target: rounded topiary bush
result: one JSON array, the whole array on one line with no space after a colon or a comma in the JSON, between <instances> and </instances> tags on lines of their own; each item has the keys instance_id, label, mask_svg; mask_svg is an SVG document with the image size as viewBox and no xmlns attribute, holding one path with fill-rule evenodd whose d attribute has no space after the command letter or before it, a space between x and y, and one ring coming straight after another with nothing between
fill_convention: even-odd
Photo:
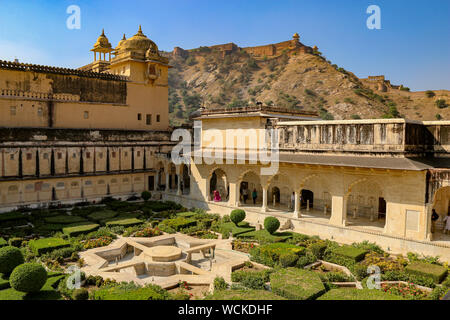
<instances>
[{"instance_id":1,"label":"rounded topiary bush","mask_svg":"<svg viewBox=\"0 0 450 320\"><path fill-rule=\"evenodd\" d=\"M237 225L245 219L246 215L245 211L241 209L236 209L231 212L230 217L231 221Z\"/></svg>"},{"instance_id":2,"label":"rounded topiary bush","mask_svg":"<svg viewBox=\"0 0 450 320\"><path fill-rule=\"evenodd\" d=\"M264 221L264 228L271 234L272 234L277 231L280 226L280 223L278 219L274 217L266 217Z\"/></svg>"},{"instance_id":3,"label":"rounded topiary bush","mask_svg":"<svg viewBox=\"0 0 450 320\"><path fill-rule=\"evenodd\" d=\"M151 193L147 191L143 191L141 194L141 198L145 201L148 201L151 197Z\"/></svg>"},{"instance_id":4,"label":"rounded topiary bush","mask_svg":"<svg viewBox=\"0 0 450 320\"><path fill-rule=\"evenodd\" d=\"M88 300L89 298L89 294L88 290L84 288L80 288L75 290L74 291L72 295L73 300Z\"/></svg>"},{"instance_id":5,"label":"rounded topiary bush","mask_svg":"<svg viewBox=\"0 0 450 320\"><path fill-rule=\"evenodd\" d=\"M47 280L47 272L42 265L34 263L27 263L18 266L12 271L10 278L10 283L11 287L17 291L28 293L37 292L42 288Z\"/></svg>"},{"instance_id":6,"label":"rounded topiary bush","mask_svg":"<svg viewBox=\"0 0 450 320\"><path fill-rule=\"evenodd\" d=\"M23 264L24 262L24 258L21 251L17 248L12 246L6 246L1 248L0 249L0 273L8 275L19 265Z\"/></svg>"}]
</instances>

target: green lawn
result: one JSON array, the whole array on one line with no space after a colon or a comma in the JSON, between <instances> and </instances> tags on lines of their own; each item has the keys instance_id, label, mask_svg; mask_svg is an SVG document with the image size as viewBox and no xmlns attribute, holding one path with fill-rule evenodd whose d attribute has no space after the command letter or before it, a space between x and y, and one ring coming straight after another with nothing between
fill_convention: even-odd
<instances>
[{"instance_id":1,"label":"green lawn","mask_svg":"<svg viewBox=\"0 0 450 320\"><path fill-rule=\"evenodd\" d=\"M70 225L64 228L63 229L63 233L66 234L71 237L75 237L82 234L86 234L97 230L100 226L99 224L89 223L84 223L82 224L78 224Z\"/></svg>"},{"instance_id":2,"label":"green lawn","mask_svg":"<svg viewBox=\"0 0 450 320\"><path fill-rule=\"evenodd\" d=\"M55 289L60 280L65 277L60 275L61 276L49 277L46 283L43 287L40 292L31 294L22 293L15 290L11 288L0 290L0 300L61 300L61 295Z\"/></svg>"},{"instance_id":3,"label":"green lawn","mask_svg":"<svg viewBox=\"0 0 450 320\"><path fill-rule=\"evenodd\" d=\"M310 271L294 268L289 268L285 269L281 269L275 272L270 275L270 281L273 293L277 294L290 300L314 300L325 292L325 288L318 274Z\"/></svg>"},{"instance_id":4,"label":"green lawn","mask_svg":"<svg viewBox=\"0 0 450 320\"><path fill-rule=\"evenodd\" d=\"M389 294L379 290L375 289L365 289L359 290L355 288L347 289L333 289L318 298L317 300L405 300L401 297L396 295Z\"/></svg>"},{"instance_id":5,"label":"green lawn","mask_svg":"<svg viewBox=\"0 0 450 320\"><path fill-rule=\"evenodd\" d=\"M35 254L39 256L45 253L50 252L54 250L70 246L69 242L60 238L41 238L43 239L31 240L29 243L29 245L32 250Z\"/></svg>"},{"instance_id":6,"label":"green lawn","mask_svg":"<svg viewBox=\"0 0 450 320\"><path fill-rule=\"evenodd\" d=\"M242 222L237 225L239 226L237 226L232 222L228 222L220 225L220 232L224 233L227 232L232 233L233 236L237 236L244 233L250 232L255 230L255 227L250 226L248 222Z\"/></svg>"},{"instance_id":7,"label":"green lawn","mask_svg":"<svg viewBox=\"0 0 450 320\"><path fill-rule=\"evenodd\" d=\"M238 234L237 237L241 239L245 239L247 240L252 239L257 240L263 242L282 242L293 237L292 233L288 232L275 232L274 234L270 234L269 232L264 229L263 230L253 231Z\"/></svg>"}]
</instances>

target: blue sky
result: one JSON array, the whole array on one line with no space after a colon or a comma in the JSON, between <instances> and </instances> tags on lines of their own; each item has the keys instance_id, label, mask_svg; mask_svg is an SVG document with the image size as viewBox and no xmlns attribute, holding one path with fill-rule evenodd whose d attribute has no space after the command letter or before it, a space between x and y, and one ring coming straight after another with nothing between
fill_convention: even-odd
<instances>
[{"instance_id":1,"label":"blue sky","mask_svg":"<svg viewBox=\"0 0 450 320\"><path fill-rule=\"evenodd\" d=\"M91 49L103 27L111 43L116 46L124 32L128 37L135 34L140 23L145 34L157 43L161 50L171 50L176 46L189 48L230 42L234 42L240 46L251 46L283 41L291 38L293 32L298 32L303 43L310 46L317 45L319 49L329 60L361 77L383 74L394 84L403 84L414 90L439 89L450 89L450 0L413 1L401 0L315 0L258 0L131 0L125 1L105 0L0 0L0 59L9 60L16 58L23 62L69 67L78 67L92 61ZM78 5L81 9L81 30L70 30L66 28L67 15L66 10L69 5ZM370 30L366 27L367 7L373 4L381 8L381 30Z\"/></svg>"}]
</instances>

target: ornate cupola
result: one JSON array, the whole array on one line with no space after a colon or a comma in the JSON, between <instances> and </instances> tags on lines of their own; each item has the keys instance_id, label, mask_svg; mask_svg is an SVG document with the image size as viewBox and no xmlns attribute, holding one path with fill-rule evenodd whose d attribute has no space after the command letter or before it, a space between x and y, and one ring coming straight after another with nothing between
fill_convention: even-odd
<instances>
[{"instance_id":1,"label":"ornate cupola","mask_svg":"<svg viewBox=\"0 0 450 320\"><path fill-rule=\"evenodd\" d=\"M105 36L104 29L103 29L101 34L94 45L93 49L90 50L95 53L94 54L94 61L100 60L101 61L110 61L111 59L111 53L113 50L111 45L107 37ZM108 60L105 58L107 58L107 54L109 54ZM97 53L99 53L98 60L97 57Z\"/></svg>"}]
</instances>

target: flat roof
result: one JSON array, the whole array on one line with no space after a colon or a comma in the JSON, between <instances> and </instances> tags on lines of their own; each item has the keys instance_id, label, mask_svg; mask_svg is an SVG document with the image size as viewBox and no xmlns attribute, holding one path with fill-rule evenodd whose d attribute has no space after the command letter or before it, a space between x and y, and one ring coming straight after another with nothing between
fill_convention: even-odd
<instances>
[{"instance_id":1,"label":"flat roof","mask_svg":"<svg viewBox=\"0 0 450 320\"><path fill-rule=\"evenodd\" d=\"M399 170L420 171L439 168L444 169L450 169L450 158L417 158L395 157L385 157L338 155L308 154L300 154L280 153L279 158L279 163L306 164L314 165L333 166L384 169ZM233 159L231 156L227 157L225 152L223 159ZM207 159L216 159L212 156ZM248 160L248 156L244 159ZM234 159L238 158L236 155Z\"/></svg>"}]
</instances>

